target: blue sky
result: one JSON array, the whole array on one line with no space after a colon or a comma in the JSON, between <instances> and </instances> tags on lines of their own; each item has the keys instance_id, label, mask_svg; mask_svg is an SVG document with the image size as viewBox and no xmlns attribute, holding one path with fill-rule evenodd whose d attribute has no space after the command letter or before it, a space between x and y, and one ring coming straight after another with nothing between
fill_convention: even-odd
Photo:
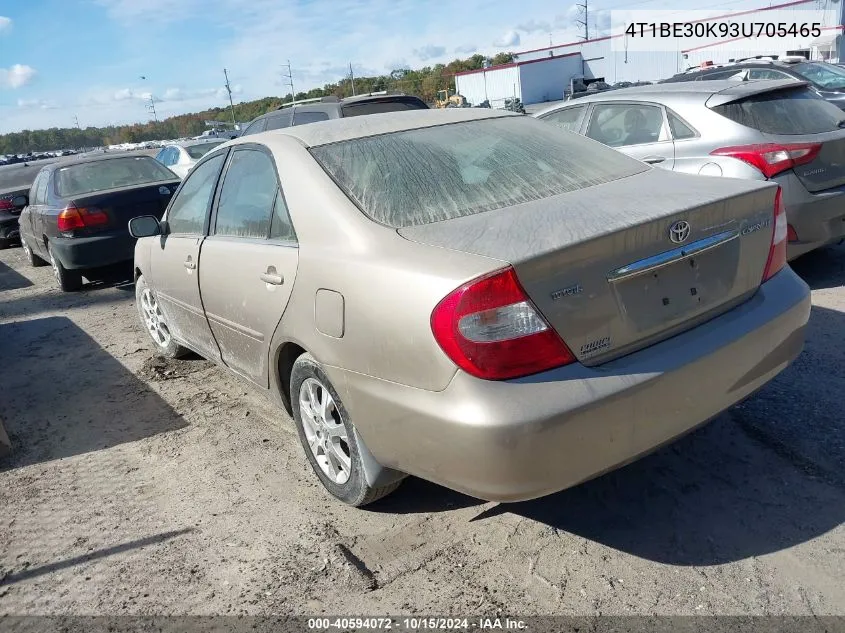
<instances>
[{"instance_id":1,"label":"blue sky","mask_svg":"<svg viewBox=\"0 0 845 633\"><path fill-rule=\"evenodd\" d=\"M550 0L315 0L0 0L0 133L36 128L73 126L76 115L82 127L150 120L143 98L153 94L159 118L227 104L222 68L227 67L236 102L286 93L281 67L290 59L296 91L308 89L343 77L351 61L356 74L382 74L398 67L415 67L479 53L513 52L549 45L550 34L556 44L578 39L575 1L557 2ZM604 4L590 3L595 27L609 22L610 8L687 9L679 0L605 0ZM770 4L748 0L718 0L714 6L728 10Z\"/></svg>"}]
</instances>

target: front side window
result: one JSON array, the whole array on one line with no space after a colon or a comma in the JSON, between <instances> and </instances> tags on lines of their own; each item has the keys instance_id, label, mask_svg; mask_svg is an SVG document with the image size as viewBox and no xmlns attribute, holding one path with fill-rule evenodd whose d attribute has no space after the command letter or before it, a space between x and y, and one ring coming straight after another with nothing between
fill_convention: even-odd
<instances>
[{"instance_id":1,"label":"front side window","mask_svg":"<svg viewBox=\"0 0 845 633\"><path fill-rule=\"evenodd\" d=\"M210 204L225 157L224 152L209 159L195 168L189 173L171 205L167 215L168 229L171 234L204 235L205 222Z\"/></svg>"},{"instance_id":2,"label":"front side window","mask_svg":"<svg viewBox=\"0 0 845 633\"><path fill-rule=\"evenodd\" d=\"M260 238L265 240L268 236L273 210L279 187L273 162L263 151L247 149L235 151L230 165L224 178L219 200L214 234L220 236Z\"/></svg>"},{"instance_id":3,"label":"front side window","mask_svg":"<svg viewBox=\"0 0 845 633\"><path fill-rule=\"evenodd\" d=\"M570 131L577 132L580 126L580 122L586 108L586 106L576 106L578 107L564 108L556 111L542 117L541 120L551 123L565 130Z\"/></svg>"},{"instance_id":4,"label":"front side window","mask_svg":"<svg viewBox=\"0 0 845 633\"><path fill-rule=\"evenodd\" d=\"M312 148L311 154L370 219L394 229L452 219L547 198L626 177L649 169L645 165L625 155L530 117L509 116L483 120L463 122L342 141Z\"/></svg>"},{"instance_id":5,"label":"front side window","mask_svg":"<svg viewBox=\"0 0 845 633\"><path fill-rule=\"evenodd\" d=\"M146 184L174 179L174 174L151 156L113 158L83 163L61 168L55 171L56 191L59 196L66 198L108 189Z\"/></svg>"},{"instance_id":6,"label":"front side window","mask_svg":"<svg viewBox=\"0 0 845 633\"><path fill-rule=\"evenodd\" d=\"M586 136L612 147L619 147L658 142L660 140L663 118L661 109L657 106L638 104L599 104L594 107Z\"/></svg>"}]
</instances>

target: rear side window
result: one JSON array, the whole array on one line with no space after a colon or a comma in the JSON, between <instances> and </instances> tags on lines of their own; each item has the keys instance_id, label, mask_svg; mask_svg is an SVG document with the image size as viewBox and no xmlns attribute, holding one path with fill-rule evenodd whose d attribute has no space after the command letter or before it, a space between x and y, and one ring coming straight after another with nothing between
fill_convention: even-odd
<instances>
[{"instance_id":1,"label":"rear side window","mask_svg":"<svg viewBox=\"0 0 845 633\"><path fill-rule=\"evenodd\" d=\"M621 153L602 146L533 118L516 116L458 123L355 139L312 148L311 153L370 219L388 226L400 228L452 219L546 198L623 178L647 170L645 165Z\"/></svg>"},{"instance_id":2,"label":"rear side window","mask_svg":"<svg viewBox=\"0 0 845 633\"><path fill-rule=\"evenodd\" d=\"M576 132L579 130L581 119L586 109L586 106L578 106L576 107L566 108L558 110L542 117L541 120L555 125L565 130Z\"/></svg>"},{"instance_id":3,"label":"rear side window","mask_svg":"<svg viewBox=\"0 0 845 633\"><path fill-rule=\"evenodd\" d=\"M279 129L288 127L291 125L292 113L291 109L267 117L265 131Z\"/></svg>"},{"instance_id":4,"label":"rear side window","mask_svg":"<svg viewBox=\"0 0 845 633\"><path fill-rule=\"evenodd\" d=\"M235 151L230 165L226 173L221 190L214 233L219 236L267 238L276 197L279 187L274 166L270 158L261 151L248 149Z\"/></svg>"},{"instance_id":5,"label":"rear side window","mask_svg":"<svg viewBox=\"0 0 845 633\"><path fill-rule=\"evenodd\" d=\"M821 133L838 130L841 122L845 121L845 116L839 108L806 89L773 92L757 95L723 105L713 106L712 110L737 123L769 134L788 135L797 135Z\"/></svg>"},{"instance_id":6,"label":"rear side window","mask_svg":"<svg viewBox=\"0 0 845 633\"><path fill-rule=\"evenodd\" d=\"M245 136L262 132L264 129L265 119L260 119L255 121L246 128L243 132L241 136Z\"/></svg>"},{"instance_id":7,"label":"rear side window","mask_svg":"<svg viewBox=\"0 0 845 633\"><path fill-rule=\"evenodd\" d=\"M294 114L294 125L299 125L322 121L329 120L329 116L326 112L320 111L296 111Z\"/></svg>"},{"instance_id":8,"label":"rear side window","mask_svg":"<svg viewBox=\"0 0 845 633\"><path fill-rule=\"evenodd\" d=\"M428 109L427 105L419 99L394 99L390 100L368 101L347 104L342 106L342 116L347 117L374 114L388 112L411 110Z\"/></svg>"},{"instance_id":9,"label":"rear side window","mask_svg":"<svg viewBox=\"0 0 845 633\"><path fill-rule=\"evenodd\" d=\"M673 139L678 140L682 140L696 137L697 133L673 112L667 109L668 120Z\"/></svg>"}]
</instances>

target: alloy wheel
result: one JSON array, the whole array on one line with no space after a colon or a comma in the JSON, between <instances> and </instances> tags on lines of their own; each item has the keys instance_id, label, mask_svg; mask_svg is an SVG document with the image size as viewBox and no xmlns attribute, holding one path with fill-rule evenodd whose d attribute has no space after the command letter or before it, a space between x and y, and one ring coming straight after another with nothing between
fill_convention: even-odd
<instances>
[{"instance_id":1,"label":"alloy wheel","mask_svg":"<svg viewBox=\"0 0 845 633\"><path fill-rule=\"evenodd\" d=\"M141 310L145 325L155 343L164 349L170 344L171 336L155 296L149 288L145 288L141 295Z\"/></svg>"},{"instance_id":2,"label":"alloy wheel","mask_svg":"<svg viewBox=\"0 0 845 633\"><path fill-rule=\"evenodd\" d=\"M348 434L340 413L328 389L318 379L308 378L300 386L299 402L302 424L309 447L323 473L335 484L342 485L349 480L352 465Z\"/></svg>"}]
</instances>

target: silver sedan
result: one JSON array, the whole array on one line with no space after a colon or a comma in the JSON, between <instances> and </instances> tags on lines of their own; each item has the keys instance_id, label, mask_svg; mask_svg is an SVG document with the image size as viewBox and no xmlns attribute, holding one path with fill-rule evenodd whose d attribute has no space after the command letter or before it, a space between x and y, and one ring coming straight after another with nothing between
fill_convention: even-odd
<instances>
[{"instance_id":1,"label":"silver sedan","mask_svg":"<svg viewBox=\"0 0 845 633\"><path fill-rule=\"evenodd\" d=\"M792 259L821 246L840 241L845 237L845 128L845 113L815 94L806 83L789 80L739 82L726 79L697 82L671 83L604 92L538 112L534 116L564 129L582 134L649 164L678 172L756 180L769 180L781 184L788 223L788 259Z\"/></svg>"}]
</instances>

